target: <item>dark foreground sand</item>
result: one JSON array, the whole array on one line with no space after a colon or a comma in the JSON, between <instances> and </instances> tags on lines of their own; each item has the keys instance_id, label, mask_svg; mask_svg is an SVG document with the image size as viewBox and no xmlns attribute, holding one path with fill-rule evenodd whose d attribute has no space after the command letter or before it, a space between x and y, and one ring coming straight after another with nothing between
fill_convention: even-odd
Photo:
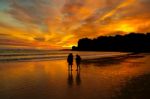
<instances>
[{"instance_id":1,"label":"dark foreground sand","mask_svg":"<svg viewBox=\"0 0 150 99\"><path fill-rule=\"evenodd\" d=\"M25 62L0 62L0 99L150 99L150 54L136 54L134 55L125 55L114 57L96 59L88 60L83 60L81 65L81 69L79 72L75 71L76 68L74 64L72 73L67 70L67 65L66 60L45 61Z\"/></svg>"}]
</instances>

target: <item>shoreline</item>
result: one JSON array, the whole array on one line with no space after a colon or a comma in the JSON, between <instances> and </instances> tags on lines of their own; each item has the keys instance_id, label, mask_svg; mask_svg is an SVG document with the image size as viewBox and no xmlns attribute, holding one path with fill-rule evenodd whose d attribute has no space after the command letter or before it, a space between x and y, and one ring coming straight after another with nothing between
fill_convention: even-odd
<instances>
[{"instance_id":1,"label":"shoreline","mask_svg":"<svg viewBox=\"0 0 150 99\"><path fill-rule=\"evenodd\" d=\"M98 62L105 62L115 60L115 61L120 60L126 59L129 58L139 58L143 57L147 55L150 55L149 53L135 53L137 54L133 53L125 53L127 54L120 55L106 56L89 57L89 58L82 59L82 63L90 63L95 62L93 63ZM0 63L5 62L3 63L8 62L26 62L41 61L51 61L64 60L65 62L64 56L63 58L61 57L53 57L53 59L50 58L52 57L33 57L29 58L16 58L12 59L14 58L10 59L12 58L8 59L0 59Z\"/></svg>"},{"instance_id":2,"label":"shoreline","mask_svg":"<svg viewBox=\"0 0 150 99\"><path fill-rule=\"evenodd\" d=\"M96 66L104 66L112 64L118 64L128 59L130 59L135 58L133 59L143 58L149 55L150 55L150 54L144 53L140 53L138 54L130 54L122 55L107 57L100 58L90 59L86 59L82 61L82 65L83 64L87 65L92 64Z\"/></svg>"}]
</instances>

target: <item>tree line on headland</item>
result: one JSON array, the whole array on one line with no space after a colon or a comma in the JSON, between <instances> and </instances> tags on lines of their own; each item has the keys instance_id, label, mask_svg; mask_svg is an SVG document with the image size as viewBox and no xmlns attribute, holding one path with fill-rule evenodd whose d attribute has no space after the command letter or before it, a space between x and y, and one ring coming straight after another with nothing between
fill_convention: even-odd
<instances>
[{"instance_id":1,"label":"tree line on headland","mask_svg":"<svg viewBox=\"0 0 150 99\"><path fill-rule=\"evenodd\" d=\"M131 52L150 52L150 33L142 34L144 33L131 33L129 34L123 35L107 36L100 36L96 38L92 39L87 38L83 38L78 41L78 45L77 46L73 46L72 49L72 50L77 51L114 51Z\"/></svg>"}]
</instances>

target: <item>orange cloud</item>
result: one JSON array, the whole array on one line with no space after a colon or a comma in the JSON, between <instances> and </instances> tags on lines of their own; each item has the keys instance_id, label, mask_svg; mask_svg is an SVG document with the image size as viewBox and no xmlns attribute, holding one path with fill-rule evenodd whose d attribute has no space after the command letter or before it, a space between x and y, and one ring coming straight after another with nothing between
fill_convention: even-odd
<instances>
[{"instance_id":1,"label":"orange cloud","mask_svg":"<svg viewBox=\"0 0 150 99\"><path fill-rule=\"evenodd\" d=\"M12 47L19 48L17 47L26 48L40 48L47 49L70 47L77 44L77 41L81 38L88 37L93 38L101 35L105 35L124 34L131 32L141 32L145 33L150 31L150 9L149 11L150 1L148 0L23 0L21 1L17 0L13 0L7 3L5 7L0 6L0 37L1 47Z\"/></svg>"}]
</instances>

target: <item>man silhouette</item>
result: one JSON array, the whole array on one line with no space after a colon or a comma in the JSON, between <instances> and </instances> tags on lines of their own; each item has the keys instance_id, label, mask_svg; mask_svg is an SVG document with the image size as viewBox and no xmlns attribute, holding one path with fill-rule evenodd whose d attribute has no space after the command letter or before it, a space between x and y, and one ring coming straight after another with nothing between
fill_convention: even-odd
<instances>
[{"instance_id":1,"label":"man silhouette","mask_svg":"<svg viewBox=\"0 0 150 99\"><path fill-rule=\"evenodd\" d=\"M71 70L72 71L73 59L73 54L71 52L68 56L67 60L68 64L68 70Z\"/></svg>"}]
</instances>

